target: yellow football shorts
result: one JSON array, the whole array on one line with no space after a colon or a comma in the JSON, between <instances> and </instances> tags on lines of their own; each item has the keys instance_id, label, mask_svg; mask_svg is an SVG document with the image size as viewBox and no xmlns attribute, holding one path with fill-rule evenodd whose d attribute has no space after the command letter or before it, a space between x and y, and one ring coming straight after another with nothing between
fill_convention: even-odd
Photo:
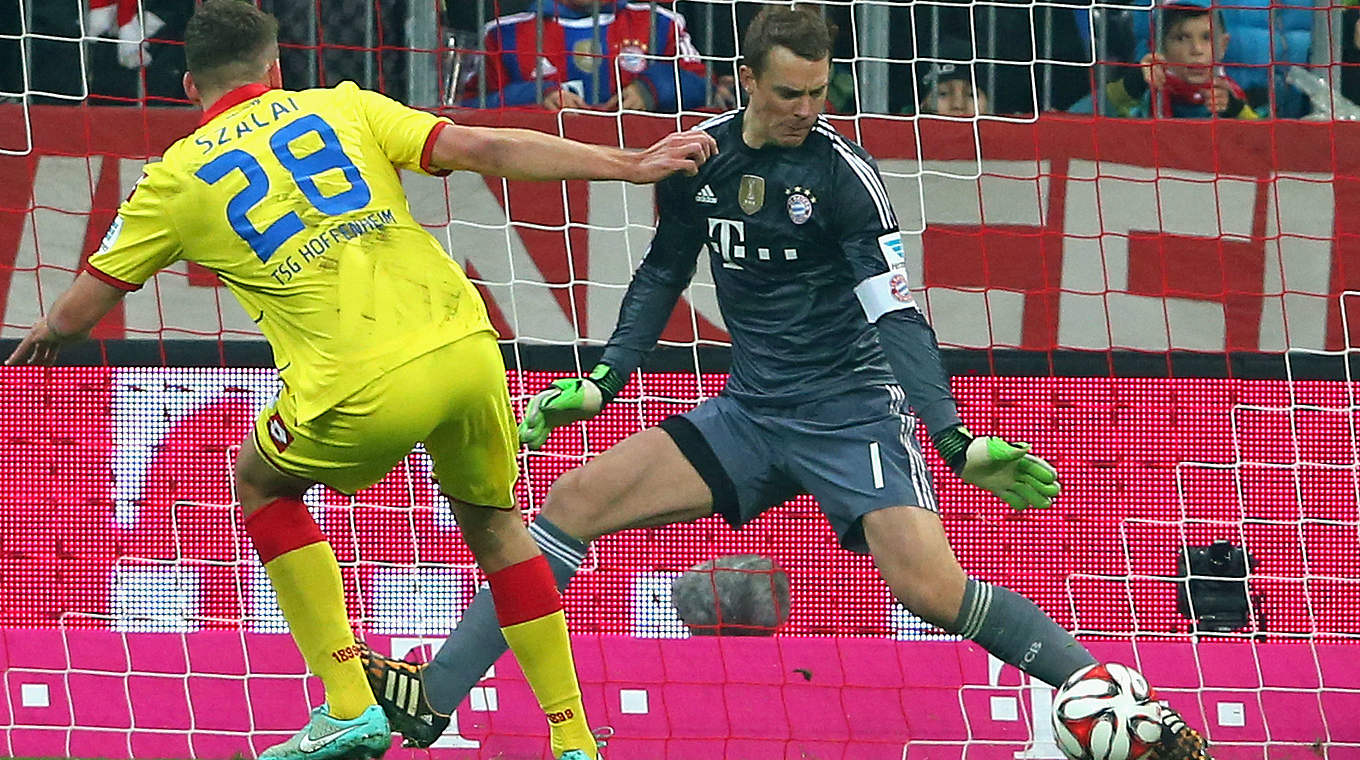
<instances>
[{"instance_id":1,"label":"yellow football shorts","mask_svg":"<svg viewBox=\"0 0 1360 760\"><path fill-rule=\"evenodd\" d=\"M320 482L349 495L378 482L422 440L432 460L434 474L444 495L466 503L503 508L515 508L514 484L518 476L516 424L506 385L505 368L493 333L485 330L424 354L378 377L333 408L306 423L296 424L295 400L287 388L258 415L254 431L256 448L267 462L285 474Z\"/></svg>"}]
</instances>

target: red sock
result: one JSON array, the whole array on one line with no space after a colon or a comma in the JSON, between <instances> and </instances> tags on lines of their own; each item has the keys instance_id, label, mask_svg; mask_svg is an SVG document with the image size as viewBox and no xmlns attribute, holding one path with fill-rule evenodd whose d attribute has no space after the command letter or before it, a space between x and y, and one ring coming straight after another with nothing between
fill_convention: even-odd
<instances>
[{"instance_id":1,"label":"red sock","mask_svg":"<svg viewBox=\"0 0 1360 760\"><path fill-rule=\"evenodd\" d=\"M263 564L267 564L278 556L310 544L326 540L304 503L297 498L277 498L244 519L245 527L254 544Z\"/></svg>"},{"instance_id":2,"label":"red sock","mask_svg":"<svg viewBox=\"0 0 1360 760\"><path fill-rule=\"evenodd\" d=\"M534 620L562 609L561 600L551 568L542 554L530 559L509 566L489 575L487 579L494 601L498 620L501 628Z\"/></svg>"}]
</instances>

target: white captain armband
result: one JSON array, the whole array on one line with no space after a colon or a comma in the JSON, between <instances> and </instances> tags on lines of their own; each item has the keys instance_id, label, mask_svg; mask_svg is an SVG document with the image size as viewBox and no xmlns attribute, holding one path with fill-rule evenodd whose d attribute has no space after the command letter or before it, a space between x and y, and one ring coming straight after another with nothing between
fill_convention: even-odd
<instances>
[{"instance_id":1,"label":"white captain armband","mask_svg":"<svg viewBox=\"0 0 1360 760\"><path fill-rule=\"evenodd\" d=\"M855 294L860 302L868 322L872 324L885 314L892 311L918 308L910 289L908 279L904 268L895 268L885 272L862 280L854 289Z\"/></svg>"}]
</instances>

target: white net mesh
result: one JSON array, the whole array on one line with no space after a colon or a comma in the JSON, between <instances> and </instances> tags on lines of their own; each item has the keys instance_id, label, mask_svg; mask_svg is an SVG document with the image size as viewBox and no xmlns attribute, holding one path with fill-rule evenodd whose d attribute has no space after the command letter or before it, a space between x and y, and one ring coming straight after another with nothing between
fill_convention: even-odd
<instances>
[{"instance_id":1,"label":"white net mesh","mask_svg":"<svg viewBox=\"0 0 1360 760\"><path fill-rule=\"evenodd\" d=\"M1351 375L1353 295L1336 292L1360 270L1353 244L1348 128L1277 122L1251 129L1215 122L1183 127L1048 115L1119 72L1090 66L1115 57L1113 28L1147 23L1125 5L877 3L825 3L840 28L832 79L833 123L876 155L900 222L913 289L949 353L963 412L971 426L1031 441L1063 471L1066 493L1057 514L1017 517L956 481L932 455L948 529L967 569L1030 596L1106 659L1135 665L1230 757L1277 757L1310 750L1337 759L1359 751L1360 674L1353 654L1360 606L1354 380ZM208 273L177 263L97 330L83 368L0 375L0 526L3 530L4 751L12 755L215 757L258 751L298 727L320 695L288 638L264 574L240 530L229 479L234 446L277 385L268 371L230 368L265 362L253 325ZM609 757L1059 757L1048 730L1049 691L906 613L888 597L867 561L843 554L806 496L737 535L710 521L597 543L567 599L589 711L620 731ZM43 314L100 237L147 160L194 127L195 113L163 106L174 42L141 43L152 13L172 31L185 11L138 3L139 32L92 28L87 6L23 2L0 42L15 67L0 84L0 132L0 274L5 296L0 338L16 339ZM463 175L404 178L413 211L481 287L504 341L512 393L520 404L552 378L589 369L612 330L624 290L646 251L655 215L652 189L610 182L518 183ZM480 581L417 451L379 486L351 500L318 488L306 499L340 556L352 620L379 651L424 653L458 619ZM433 3L275 2L293 86L354 79L424 108L488 94L459 80L477 67L482 25L496 12L453 3L444 29ZM720 392L728 342L708 269L701 265L650 363L600 420L559 432L550 449L525 456L520 496L532 514L555 478L631 433ZM730 80L741 29L765 3L679 3L707 73L700 105L677 114L458 110L458 121L515 125L634 148L742 96ZM777 638L694 640L669 604L669 579L715 554L769 553L790 572L795 609ZM437 753L542 754L542 720L513 662L503 659L468 699ZM1256 564L1226 585L1176 562L1224 539ZM938 111L947 68L962 72L984 114L916 114L923 100ZM1179 579L1241 594L1176 603ZM1294 348L1260 381L1249 360ZM122 65L145 51L151 67Z\"/></svg>"}]
</instances>

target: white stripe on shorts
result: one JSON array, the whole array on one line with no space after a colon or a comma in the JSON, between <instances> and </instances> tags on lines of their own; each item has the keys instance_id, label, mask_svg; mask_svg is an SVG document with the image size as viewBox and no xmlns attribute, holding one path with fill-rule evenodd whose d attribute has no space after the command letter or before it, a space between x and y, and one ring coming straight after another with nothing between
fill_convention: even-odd
<instances>
[{"instance_id":1,"label":"white stripe on shorts","mask_svg":"<svg viewBox=\"0 0 1360 760\"><path fill-rule=\"evenodd\" d=\"M912 463L911 477L921 506L932 511L938 511L937 501L928 477L928 467L923 456L914 445L916 420L909 410L904 410L906 400L905 391L898 386L887 386L897 399L900 395L900 402L895 409L901 420L900 440Z\"/></svg>"}]
</instances>

